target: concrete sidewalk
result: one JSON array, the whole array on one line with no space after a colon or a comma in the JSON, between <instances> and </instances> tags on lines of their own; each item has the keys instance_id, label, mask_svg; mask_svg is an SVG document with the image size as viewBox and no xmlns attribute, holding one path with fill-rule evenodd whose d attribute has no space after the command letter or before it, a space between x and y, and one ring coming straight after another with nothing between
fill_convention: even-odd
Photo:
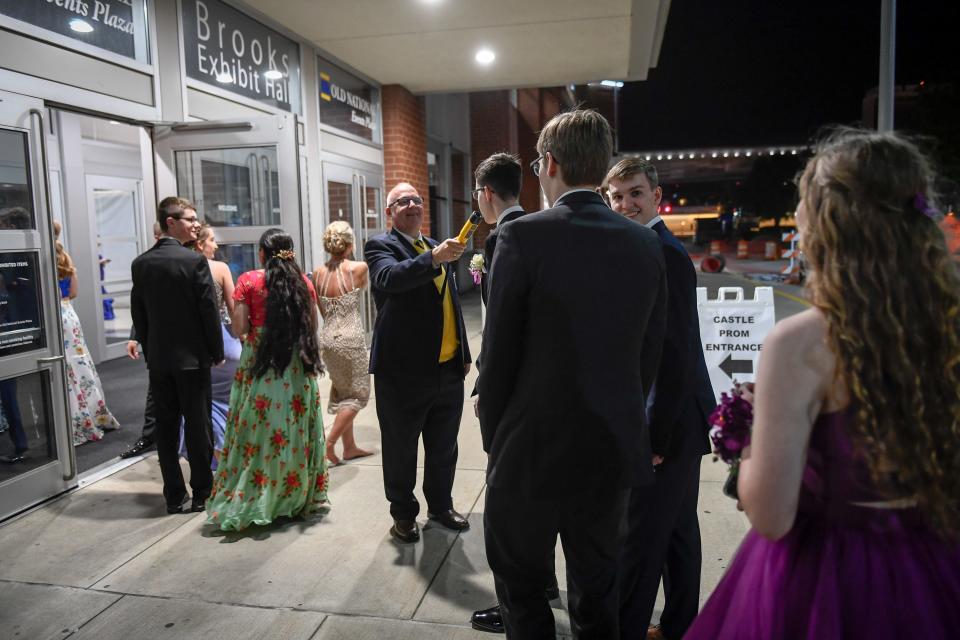
<instances>
[{"instance_id":1,"label":"concrete sidewalk","mask_svg":"<svg viewBox=\"0 0 960 640\"><path fill-rule=\"evenodd\" d=\"M203 514L165 515L159 471L155 455L0 526L0 637L28 640L51 638L101 639L158 638L173 640L198 638L331 640L344 638L459 639L492 637L469 628L470 612L495 604L493 581L485 558L482 522L485 456L469 396L476 371L467 380L453 505L471 520L471 530L457 534L424 522L422 541L415 545L397 545L388 534L391 521L383 494L378 429L373 401L356 418L359 444L377 449L377 455L336 467L331 473L331 513L311 521L294 520L226 535L207 525ZM711 592L748 527L745 519L720 492L726 468L706 457L702 467L700 509L704 556L701 600ZM479 295L467 295L465 305L472 352L479 352L480 326ZM562 603L553 603L560 634L569 635L569 624ZM563 554L558 545L557 568L563 603L566 599ZM326 403L329 381L323 381Z\"/></svg>"}]
</instances>

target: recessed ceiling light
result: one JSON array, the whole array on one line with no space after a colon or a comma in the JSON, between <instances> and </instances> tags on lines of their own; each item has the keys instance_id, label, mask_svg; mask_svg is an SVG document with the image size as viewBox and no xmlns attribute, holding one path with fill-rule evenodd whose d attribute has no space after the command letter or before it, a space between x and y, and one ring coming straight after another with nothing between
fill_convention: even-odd
<instances>
[{"instance_id":1,"label":"recessed ceiling light","mask_svg":"<svg viewBox=\"0 0 960 640\"><path fill-rule=\"evenodd\" d=\"M227 72L222 72L217 74L216 78L217 82L223 83L225 84L229 84L233 82L232 76Z\"/></svg>"},{"instance_id":2,"label":"recessed ceiling light","mask_svg":"<svg viewBox=\"0 0 960 640\"><path fill-rule=\"evenodd\" d=\"M274 69L270 69L263 74L266 79L273 80L277 80L283 78L283 73L278 70Z\"/></svg>"},{"instance_id":3,"label":"recessed ceiling light","mask_svg":"<svg viewBox=\"0 0 960 640\"><path fill-rule=\"evenodd\" d=\"M94 27L87 22L83 20L79 19L72 19L69 23L70 28L74 31L80 33L89 33L93 31Z\"/></svg>"},{"instance_id":4,"label":"recessed ceiling light","mask_svg":"<svg viewBox=\"0 0 960 640\"><path fill-rule=\"evenodd\" d=\"M114 120L110 120L109 123L109 124L114 125L121 125L122 123L118 121Z\"/></svg>"},{"instance_id":5,"label":"recessed ceiling light","mask_svg":"<svg viewBox=\"0 0 960 640\"><path fill-rule=\"evenodd\" d=\"M492 50L484 48L477 51L475 55L475 59L477 63L484 65L490 64L495 60L496 56Z\"/></svg>"},{"instance_id":6,"label":"recessed ceiling light","mask_svg":"<svg viewBox=\"0 0 960 640\"><path fill-rule=\"evenodd\" d=\"M622 88L624 83L622 81L608 80L603 80L599 83L603 86L614 88Z\"/></svg>"}]
</instances>

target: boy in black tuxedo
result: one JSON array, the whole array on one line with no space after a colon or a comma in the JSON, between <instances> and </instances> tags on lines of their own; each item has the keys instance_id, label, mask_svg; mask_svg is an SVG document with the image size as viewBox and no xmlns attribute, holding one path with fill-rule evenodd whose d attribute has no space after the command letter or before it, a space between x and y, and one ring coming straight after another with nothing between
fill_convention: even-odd
<instances>
[{"instance_id":1,"label":"boy in black tuxedo","mask_svg":"<svg viewBox=\"0 0 960 640\"><path fill-rule=\"evenodd\" d=\"M196 239L200 225L195 207L186 199L168 196L158 205L158 217L163 235L153 247L135 259L132 265L131 311L137 338L142 346L149 372L149 380L156 411L156 441L168 513L181 513L189 499L179 464L180 418L184 418L184 435L191 472L190 484L194 494L189 511L201 512L212 488L211 462L213 451L210 416L211 410L211 390L210 367L223 362L224 358L218 301L208 263L204 256L183 246L185 242Z\"/></svg>"},{"instance_id":2,"label":"boy in black tuxedo","mask_svg":"<svg viewBox=\"0 0 960 640\"><path fill-rule=\"evenodd\" d=\"M479 386L479 412L484 448L488 453L485 529L487 556L494 575L507 635L516 638L555 637L554 620L544 589L553 574L553 551L559 534L567 562L569 610L575 637L617 638L619 601L617 574L630 489L654 481L645 412L646 398L658 368L665 317L666 293L663 255L657 234L610 211L596 190L603 180L612 152L612 133L606 120L594 111L578 110L553 117L540 134L533 169L552 208L524 216L501 228L491 269Z\"/></svg>"}]
</instances>

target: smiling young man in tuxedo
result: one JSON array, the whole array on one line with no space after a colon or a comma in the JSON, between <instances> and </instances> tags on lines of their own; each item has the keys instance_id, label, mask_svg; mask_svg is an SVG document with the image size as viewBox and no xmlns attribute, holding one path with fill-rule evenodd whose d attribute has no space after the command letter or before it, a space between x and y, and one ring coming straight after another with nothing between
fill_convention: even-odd
<instances>
[{"instance_id":1,"label":"smiling young man in tuxedo","mask_svg":"<svg viewBox=\"0 0 960 640\"><path fill-rule=\"evenodd\" d=\"M686 251L657 214L662 195L655 166L638 158L625 158L609 170L604 185L613 210L656 232L662 243L669 292L666 330L660 367L647 410L654 461L658 466L654 485L635 489L631 498L628 533L621 569L621 639L679 640L698 614L701 564L701 544L697 512L701 456L710 452L707 419L715 403L702 351L696 301L696 272ZM658 626L649 627L662 574L666 603Z\"/></svg>"},{"instance_id":2,"label":"smiling young man in tuxedo","mask_svg":"<svg viewBox=\"0 0 960 640\"><path fill-rule=\"evenodd\" d=\"M630 489L653 482L650 445L646 428L645 397L657 371L665 317L666 291L663 256L656 234L610 211L596 190L605 176L612 151L612 133L606 120L595 111L577 110L551 118L540 134L533 169L552 208L523 216L501 228L491 269L479 388L479 412L484 449L489 453L484 521L486 547L508 638L554 638L554 619L544 589L554 572L553 551L559 534L566 558L569 611L575 638L609 638L619 636L618 568Z\"/></svg>"},{"instance_id":3,"label":"smiling young man in tuxedo","mask_svg":"<svg viewBox=\"0 0 960 640\"><path fill-rule=\"evenodd\" d=\"M461 257L465 245L452 238L439 243L420 234L424 214L423 199L412 185L400 182L388 194L387 212L394 228L367 241L364 250L377 316L373 334L369 372L374 376L377 415L381 431L383 483L394 522L389 534L402 543L418 542L420 534L416 518L421 508L414 494L417 469L418 442L422 436L425 453L423 487L429 518L457 532L469 528L469 522L452 507L452 490L458 453L457 438L463 406L464 380L471 362L455 276L450 264Z\"/></svg>"}]
</instances>

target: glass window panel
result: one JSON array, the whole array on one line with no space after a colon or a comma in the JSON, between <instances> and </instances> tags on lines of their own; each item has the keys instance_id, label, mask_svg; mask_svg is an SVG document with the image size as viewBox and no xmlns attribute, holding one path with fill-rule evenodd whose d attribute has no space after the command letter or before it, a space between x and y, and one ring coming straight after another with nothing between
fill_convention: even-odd
<instances>
[{"instance_id":1,"label":"glass window panel","mask_svg":"<svg viewBox=\"0 0 960 640\"><path fill-rule=\"evenodd\" d=\"M344 221L353 226L353 184L344 183L331 180L327 182L328 198L328 206L329 220L331 223L335 221Z\"/></svg>"},{"instance_id":2,"label":"glass window panel","mask_svg":"<svg viewBox=\"0 0 960 640\"><path fill-rule=\"evenodd\" d=\"M368 230L375 230L383 228L382 217L384 215L383 208L380 198L380 188L368 187L365 188L366 194L366 209L364 217L365 221L365 225Z\"/></svg>"},{"instance_id":3,"label":"glass window panel","mask_svg":"<svg viewBox=\"0 0 960 640\"><path fill-rule=\"evenodd\" d=\"M252 243L245 243L243 244L220 244L218 253L215 257L228 265L235 282L242 273L256 269L260 267L257 253L257 245Z\"/></svg>"},{"instance_id":4,"label":"glass window panel","mask_svg":"<svg viewBox=\"0 0 960 640\"><path fill-rule=\"evenodd\" d=\"M280 226L279 186L276 147L257 147L180 151L175 153L178 192L195 203L202 220L215 227Z\"/></svg>"},{"instance_id":5,"label":"glass window panel","mask_svg":"<svg viewBox=\"0 0 960 640\"><path fill-rule=\"evenodd\" d=\"M144 63L150 63L146 0L100 0L81 2L10 0L0 0L0 13L72 39Z\"/></svg>"},{"instance_id":6,"label":"glass window panel","mask_svg":"<svg viewBox=\"0 0 960 640\"><path fill-rule=\"evenodd\" d=\"M35 229L34 209L30 185L28 145L27 135L23 132L0 129L0 230Z\"/></svg>"},{"instance_id":7,"label":"glass window panel","mask_svg":"<svg viewBox=\"0 0 960 640\"><path fill-rule=\"evenodd\" d=\"M23 453L25 459L17 464L0 464L0 483L33 470L56 459L54 430L55 424L50 407L50 381L48 371L38 371L17 377L0 380L0 456L10 456Z\"/></svg>"},{"instance_id":8,"label":"glass window panel","mask_svg":"<svg viewBox=\"0 0 960 640\"><path fill-rule=\"evenodd\" d=\"M136 228L138 214L136 192L130 189L93 188L94 215L96 220L98 259L100 263L100 282L96 284L101 288L105 338L108 343L122 342L128 340L132 324L129 297L132 286L130 273L132 261L141 253Z\"/></svg>"},{"instance_id":9,"label":"glass window panel","mask_svg":"<svg viewBox=\"0 0 960 640\"><path fill-rule=\"evenodd\" d=\"M38 265L37 252L0 252L0 357L46 347L41 301L42 290Z\"/></svg>"},{"instance_id":10,"label":"glass window panel","mask_svg":"<svg viewBox=\"0 0 960 640\"><path fill-rule=\"evenodd\" d=\"M131 191L120 189L114 189L94 188L94 194L95 212L98 231L101 235L136 237L136 222L133 215L136 211L135 194Z\"/></svg>"}]
</instances>

